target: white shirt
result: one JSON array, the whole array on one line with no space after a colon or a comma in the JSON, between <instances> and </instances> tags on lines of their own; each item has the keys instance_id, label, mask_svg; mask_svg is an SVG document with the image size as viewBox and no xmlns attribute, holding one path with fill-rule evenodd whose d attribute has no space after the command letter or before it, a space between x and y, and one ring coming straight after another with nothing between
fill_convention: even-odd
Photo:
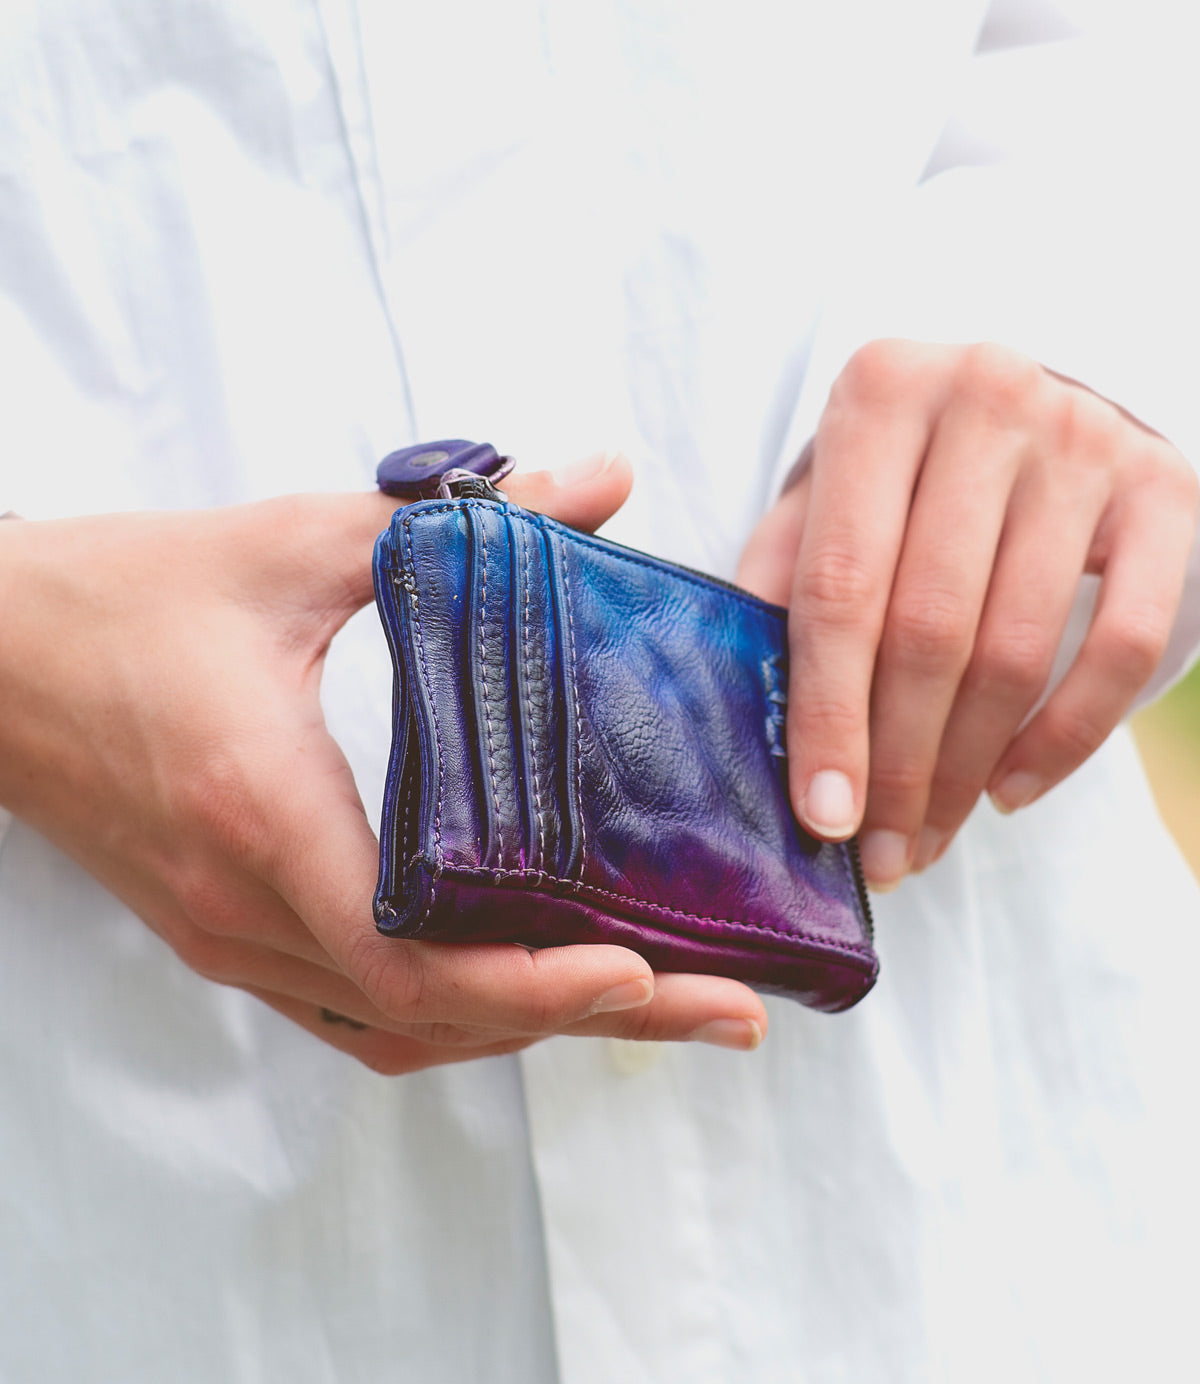
<instances>
[{"instance_id":1,"label":"white shirt","mask_svg":"<svg viewBox=\"0 0 1200 1384\"><path fill-rule=\"evenodd\" d=\"M877 334L1004 339L1115 398L1197 456L1189 199L1164 130L1186 133L1175 45L1144 51L1116 8L1093 39L1065 39L1081 15L1010 4L986 18L978 0L715 5L658 0L398 6L385 0L175 0L125 11L72 0L19 0L0 16L7 125L0 137L0 427L4 501L27 515L232 502L287 490L368 486L379 454L422 436L486 438L535 467L615 444L634 456L639 482L616 537L725 574L853 346ZM1182 1376L1195 1291L1196 886L1157 822L1128 741L1120 735L1064 786L1010 820L979 809L941 865L877 904L883 979L865 1004L835 1019L770 999L771 1037L756 1055L559 1038L521 1054L386 1081L360 1068L247 997L200 980L117 901L21 822L0 830L0 1322L0 1379L598 1384L1071 1380ZM323 698L370 808L379 803L390 705L386 654L369 610L334 647ZM1200 635L1200 599L1192 591L1158 683L1174 674ZM1126 84L1088 87L1117 57ZM1120 98L1153 65L1154 87Z\"/></svg>"}]
</instances>

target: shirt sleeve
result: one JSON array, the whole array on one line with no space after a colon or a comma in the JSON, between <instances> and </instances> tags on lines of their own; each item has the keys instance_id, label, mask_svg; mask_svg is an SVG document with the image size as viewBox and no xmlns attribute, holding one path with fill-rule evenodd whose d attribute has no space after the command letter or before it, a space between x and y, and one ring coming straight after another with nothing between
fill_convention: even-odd
<instances>
[{"instance_id":1,"label":"shirt sleeve","mask_svg":"<svg viewBox=\"0 0 1200 1384\"><path fill-rule=\"evenodd\" d=\"M1200 311L1200 277L1194 273L1195 246L1200 242L1200 201L1194 188L1200 103L1188 59L1187 10L1158 0L1133 8L1106 0L1068 0L1052 8L1041 0L996 0L984 24L974 54L961 75L953 108L918 186L846 247L814 342L810 364L780 463L781 477L812 434L833 381L857 346L880 337L956 342L991 340L1012 346L1113 401L1173 442L1195 466L1200 460L1200 413L1195 402L1200 360L1195 327ZM1200 538L1193 551L1184 600L1165 656L1138 704L1153 699L1184 671L1200 647ZM1094 584L1087 580L1059 661L1067 666L1086 628Z\"/></svg>"}]
</instances>

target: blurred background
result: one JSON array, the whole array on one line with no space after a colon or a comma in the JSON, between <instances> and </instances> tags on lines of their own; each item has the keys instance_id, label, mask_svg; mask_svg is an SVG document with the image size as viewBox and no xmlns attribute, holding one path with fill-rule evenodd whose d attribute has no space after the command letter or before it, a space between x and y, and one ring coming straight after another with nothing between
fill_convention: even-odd
<instances>
[{"instance_id":1,"label":"blurred background","mask_svg":"<svg viewBox=\"0 0 1200 1384\"><path fill-rule=\"evenodd\" d=\"M1134 718L1133 729L1162 815L1196 874L1200 877L1200 664L1188 676L1157 702Z\"/></svg>"}]
</instances>

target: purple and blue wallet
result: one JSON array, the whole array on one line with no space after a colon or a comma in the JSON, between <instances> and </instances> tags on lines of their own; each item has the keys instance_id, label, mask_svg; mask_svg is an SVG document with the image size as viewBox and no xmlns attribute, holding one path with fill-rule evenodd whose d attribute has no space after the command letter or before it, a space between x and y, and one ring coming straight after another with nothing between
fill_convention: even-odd
<instances>
[{"instance_id":1,"label":"purple and blue wallet","mask_svg":"<svg viewBox=\"0 0 1200 1384\"><path fill-rule=\"evenodd\" d=\"M491 484L512 464L489 447L455 440L402 450L380 464L381 488L408 500L376 543L374 567L376 598L395 667L393 737L383 808L376 923L386 935L449 942L505 941L535 947L614 942L639 952L656 970L724 974L828 1012L849 1008L870 990L878 971L869 906L854 843L822 844L804 833L788 804L786 755L787 612L727 583L576 530L515 505Z\"/></svg>"}]
</instances>

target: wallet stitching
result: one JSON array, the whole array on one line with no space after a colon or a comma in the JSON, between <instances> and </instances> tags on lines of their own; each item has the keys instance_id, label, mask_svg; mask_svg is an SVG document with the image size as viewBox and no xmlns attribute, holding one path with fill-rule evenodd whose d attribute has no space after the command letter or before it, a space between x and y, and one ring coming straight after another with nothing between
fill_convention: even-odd
<instances>
[{"instance_id":1,"label":"wallet stitching","mask_svg":"<svg viewBox=\"0 0 1200 1384\"><path fill-rule=\"evenodd\" d=\"M400 840L403 845L407 846L412 803L415 789L416 775L410 773L407 777L407 785L404 796L404 819L403 832ZM400 577L393 575L392 581L394 587L404 590L403 584ZM395 917L394 910L384 909L385 914ZM411 860L408 867L411 868ZM405 868L402 863L401 869Z\"/></svg>"},{"instance_id":2,"label":"wallet stitching","mask_svg":"<svg viewBox=\"0 0 1200 1384\"><path fill-rule=\"evenodd\" d=\"M409 774L408 784L405 796L404 825L401 840L407 846L409 839L409 827L412 803L415 793L416 774Z\"/></svg>"},{"instance_id":3,"label":"wallet stitching","mask_svg":"<svg viewBox=\"0 0 1200 1384\"><path fill-rule=\"evenodd\" d=\"M493 802L495 807L496 819L497 855L501 865L504 859L501 812L494 749L493 728L487 678L487 652L485 642L485 630L488 568L487 553L486 522L479 525L482 543L482 592L479 627L479 644L482 686Z\"/></svg>"},{"instance_id":4,"label":"wallet stitching","mask_svg":"<svg viewBox=\"0 0 1200 1384\"><path fill-rule=\"evenodd\" d=\"M415 925L418 929L431 915L444 863L441 836L441 817L443 801L444 755L436 709L425 653L421 626L420 607L411 532L411 519L406 519L404 523L406 544L410 569L413 575L412 598L417 641L424 681L433 717L439 768L437 802L434 827L436 864L434 869L429 897L422 915Z\"/></svg>"},{"instance_id":5,"label":"wallet stitching","mask_svg":"<svg viewBox=\"0 0 1200 1384\"><path fill-rule=\"evenodd\" d=\"M576 886L581 885L586 863L587 841L582 799L582 723L577 671L575 634L565 541L560 530L559 535L562 563L564 591L569 630L571 679L576 725L576 752L575 779L576 799L580 832L580 860L577 873Z\"/></svg>"},{"instance_id":6,"label":"wallet stitching","mask_svg":"<svg viewBox=\"0 0 1200 1384\"><path fill-rule=\"evenodd\" d=\"M613 891L602 887L556 876L540 870L517 869L493 870L452 865L446 870L451 876L481 877L499 884L501 878L535 878L538 883L561 884L570 887L573 891L596 895L648 909L654 912L690 921L713 923L738 929L770 933L785 940L803 941L798 935L767 924L693 913ZM875 959L875 949L864 944L832 942L808 934L808 938L833 951ZM414 862L426 863L423 856L416 856Z\"/></svg>"},{"instance_id":7,"label":"wallet stitching","mask_svg":"<svg viewBox=\"0 0 1200 1384\"><path fill-rule=\"evenodd\" d=\"M455 875L479 875L499 881L502 877L535 878L540 882L563 884L582 891L692 921L714 923L735 928L769 932L784 939L795 936L772 926L687 912L583 883L581 879L567 880L542 870L490 870L451 866ZM704 581L701 577L675 570L669 564L614 551L606 545L571 532L573 543L592 548L611 559L646 568L740 603L778 620L779 612L751 595ZM564 555L564 585L568 615L577 731L577 765L576 786L582 839L585 830L582 811L581 778L579 771L581 721L575 667L574 629L565 559L565 540L563 527L541 516L531 518L521 511L512 515L526 524L555 529ZM419 604L415 588L413 594L418 642L425 681L433 711L439 760L438 810L435 825L436 865L433 876L433 891L444 869L440 829L444 760L434 701L421 637ZM863 944L821 944L854 955L874 957L874 949ZM484 506L478 501L456 501L425 512L442 513ZM857 887L844 850L839 850L840 864L852 889ZM412 559L411 516L403 520L410 563ZM433 892L422 918L422 924L432 910ZM581 855L581 875L586 852Z\"/></svg>"},{"instance_id":8,"label":"wallet stitching","mask_svg":"<svg viewBox=\"0 0 1200 1384\"><path fill-rule=\"evenodd\" d=\"M703 576L680 570L667 561L615 550L607 544L559 524L543 515L533 515L514 508L510 516L535 526L554 529L562 541L565 534L577 545L592 548L610 559L644 567L677 581L693 585L713 595L737 601L760 613L777 620L785 616L786 612L768 602L723 583L706 580ZM479 508L496 503L489 501L458 500L423 512L433 514L468 508Z\"/></svg>"},{"instance_id":9,"label":"wallet stitching","mask_svg":"<svg viewBox=\"0 0 1200 1384\"><path fill-rule=\"evenodd\" d=\"M528 542L528 526L521 528L522 550L524 561L524 618L522 631L526 686L532 689L532 679L529 640L530 620L530 589L532 584ZM540 863L544 858L544 834L536 740L531 717L525 718L525 710L522 706L522 716L527 728L527 741L531 754L538 851L537 858Z\"/></svg>"}]
</instances>

